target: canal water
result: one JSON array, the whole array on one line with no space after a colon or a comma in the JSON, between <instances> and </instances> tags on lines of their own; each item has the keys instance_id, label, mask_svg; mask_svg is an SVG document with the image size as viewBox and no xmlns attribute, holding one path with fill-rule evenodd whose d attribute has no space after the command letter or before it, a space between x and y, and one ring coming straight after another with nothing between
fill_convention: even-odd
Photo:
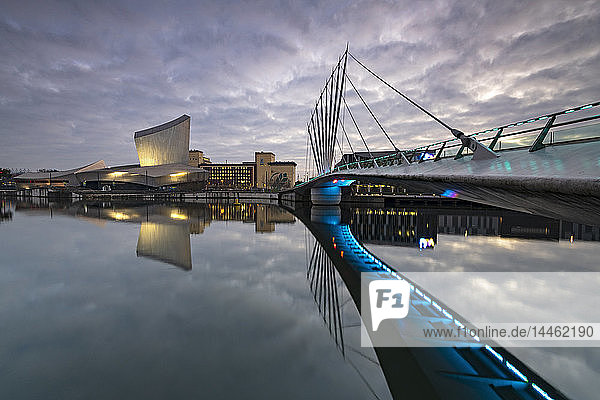
<instances>
[{"instance_id":1,"label":"canal water","mask_svg":"<svg viewBox=\"0 0 600 400\"><path fill-rule=\"evenodd\" d=\"M310 279L310 250L317 242L300 218L276 205L116 202L49 203L45 200L21 201L0 198L0 399L210 398L392 398L391 393L374 350L360 346L360 316L342 280L334 280L339 327L332 327L331 311ZM341 210L357 239L375 255L400 271L551 271L600 272L600 228L593 226L478 206L454 203L435 207L400 205L393 208L347 207ZM519 359L569 397L595 400L600 390L600 348L525 348L511 350ZM432 239L424 250L420 238Z\"/></svg>"}]
</instances>

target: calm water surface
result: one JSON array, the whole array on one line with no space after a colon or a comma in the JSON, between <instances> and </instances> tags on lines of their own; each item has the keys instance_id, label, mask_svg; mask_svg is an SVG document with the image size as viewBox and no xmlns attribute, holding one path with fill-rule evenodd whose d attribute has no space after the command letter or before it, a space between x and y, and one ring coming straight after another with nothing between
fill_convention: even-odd
<instances>
[{"instance_id":1,"label":"calm water surface","mask_svg":"<svg viewBox=\"0 0 600 400\"><path fill-rule=\"evenodd\" d=\"M359 316L347 292L341 287L343 344L332 330L307 278L308 248L313 238L301 221L278 207L265 205L100 203L38 204L2 200L0 235L0 399L145 398L387 398L391 396L373 350L360 348ZM416 226L436 236L436 248L420 252L414 234L400 235L394 221L377 220L371 209L351 209L353 232L369 249L391 265L402 266L407 270L518 270L522 267L560 270L597 271L600 252L598 228L563 223L543 232L531 224L494 224L499 215L487 212L462 212L464 219L451 217L456 211L433 210ZM595 349L522 348L513 353L571 397L593 399L600 389L600 352Z\"/></svg>"}]
</instances>

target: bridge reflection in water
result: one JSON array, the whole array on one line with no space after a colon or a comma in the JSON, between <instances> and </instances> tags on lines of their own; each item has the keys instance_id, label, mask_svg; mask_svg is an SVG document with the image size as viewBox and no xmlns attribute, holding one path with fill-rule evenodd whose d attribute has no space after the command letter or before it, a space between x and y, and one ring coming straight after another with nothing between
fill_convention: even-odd
<instances>
[{"instance_id":1,"label":"bridge reflection in water","mask_svg":"<svg viewBox=\"0 0 600 400\"><path fill-rule=\"evenodd\" d=\"M439 234L502 236L540 240L600 240L600 231L597 227L492 208L478 206L443 208L365 208L313 207L287 211L273 205L179 203L175 204L78 202L66 204L37 204L16 202L17 213L47 213L51 215L68 215L101 224L111 221L141 224L135 253L139 256L150 258L188 270L192 268L190 234L203 234L212 221L238 221L255 224L256 233L271 232L277 223L293 223L297 218L305 225L306 257L306 278L320 314L337 348L376 398L499 399L566 399L565 395L503 347L483 345L476 339L443 347L387 347L365 348L360 345L360 318L369 318L360 314L361 272L372 272L393 278L408 279L371 253L363 244L382 244L420 248L426 251L436 246ZM419 325L436 327L469 323L434 294L410 281L412 288L410 307ZM376 392L382 385L370 384L383 374L389 393ZM402 266L404 271L411 266Z\"/></svg>"},{"instance_id":2,"label":"bridge reflection in water","mask_svg":"<svg viewBox=\"0 0 600 400\"><path fill-rule=\"evenodd\" d=\"M364 362L362 372L355 366L362 359L380 367L386 379L391 396L395 398L484 399L563 399L567 397L506 349L496 345L483 344L478 337L468 340L443 343L446 347L389 347L361 348L356 339L360 328L359 317L369 320L369 316L360 315L361 272L372 272L387 278L408 280L411 285L410 313L418 326L437 328L470 324L425 288L420 287L380 260L364 247L362 243L385 244L426 248L436 246L438 233L499 236L541 240L600 240L600 230L596 227L492 208L472 209L386 209L323 207L314 207L293 211L311 233L306 235L307 263L307 280L320 313L337 347L343 356L355 369L376 398L387 397L381 393L375 393L365 376L372 375L364 372ZM398 342L406 340L400 328ZM355 306L349 313L350 299Z\"/></svg>"}]
</instances>

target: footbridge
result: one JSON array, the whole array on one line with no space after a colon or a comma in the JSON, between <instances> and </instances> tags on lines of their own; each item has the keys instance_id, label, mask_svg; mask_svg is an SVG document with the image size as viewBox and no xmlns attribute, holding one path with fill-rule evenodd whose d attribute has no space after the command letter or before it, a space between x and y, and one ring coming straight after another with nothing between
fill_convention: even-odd
<instances>
[{"instance_id":1,"label":"footbridge","mask_svg":"<svg viewBox=\"0 0 600 400\"><path fill-rule=\"evenodd\" d=\"M593 102L505 124L477 132L466 134L446 123L387 82L360 61L346 49L334 68L313 109L307 128L306 181L281 194L285 200L308 201L316 205L334 205L340 203L348 191L347 187L358 181L362 183L382 183L401 186L413 193L424 193L462 199L530 212L537 207L538 212L559 207L559 213L566 209L560 205L567 196L571 205L574 196L584 198L597 208L600 203L600 101ZM391 134L376 115L348 74L349 61L354 62L392 91L432 119L448 133L448 139L409 149L400 149L396 145ZM355 115L357 106L363 106L389 145L388 149L376 151L369 146ZM350 140L350 129L361 139L360 144L366 151L358 151L359 147ZM348 90L360 102L351 108L345 97ZM342 143L348 144L349 153L343 151Z\"/></svg>"}]
</instances>

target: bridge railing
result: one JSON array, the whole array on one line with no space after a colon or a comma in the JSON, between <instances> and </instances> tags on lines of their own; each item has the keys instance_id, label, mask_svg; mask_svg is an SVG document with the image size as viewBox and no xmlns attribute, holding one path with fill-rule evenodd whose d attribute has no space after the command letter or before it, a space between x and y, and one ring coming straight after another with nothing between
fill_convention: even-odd
<instances>
[{"instance_id":1,"label":"bridge railing","mask_svg":"<svg viewBox=\"0 0 600 400\"><path fill-rule=\"evenodd\" d=\"M583 140L600 140L600 115L598 111L599 101L554 113L509 124L468 135L475 138L480 142L496 152L526 148L535 151L534 146L539 139L541 147L562 143L576 142ZM452 158L457 159L470 154L470 150L464 147L459 139L452 138L388 155L370 159L359 160L334 167L330 172L317 175L297 185L296 187L304 186L312 181L330 173L350 170L400 165L404 163L403 156L411 163L432 162Z\"/></svg>"},{"instance_id":2,"label":"bridge railing","mask_svg":"<svg viewBox=\"0 0 600 400\"><path fill-rule=\"evenodd\" d=\"M470 137L476 137L478 141L486 145L491 149L497 152L512 149L525 148L529 147L534 152L533 146L538 139L543 146L588 139L600 139L600 114L594 114L600 102L596 102L542 116L509 124L468 135ZM470 154L470 150L464 147L459 139L453 138L407 150L402 152L411 163L453 158L457 159ZM399 152L393 154L372 159L362 160L336 166L331 172L357 169L399 165L403 163L402 156ZM526 125L527 129L521 129Z\"/></svg>"}]
</instances>

